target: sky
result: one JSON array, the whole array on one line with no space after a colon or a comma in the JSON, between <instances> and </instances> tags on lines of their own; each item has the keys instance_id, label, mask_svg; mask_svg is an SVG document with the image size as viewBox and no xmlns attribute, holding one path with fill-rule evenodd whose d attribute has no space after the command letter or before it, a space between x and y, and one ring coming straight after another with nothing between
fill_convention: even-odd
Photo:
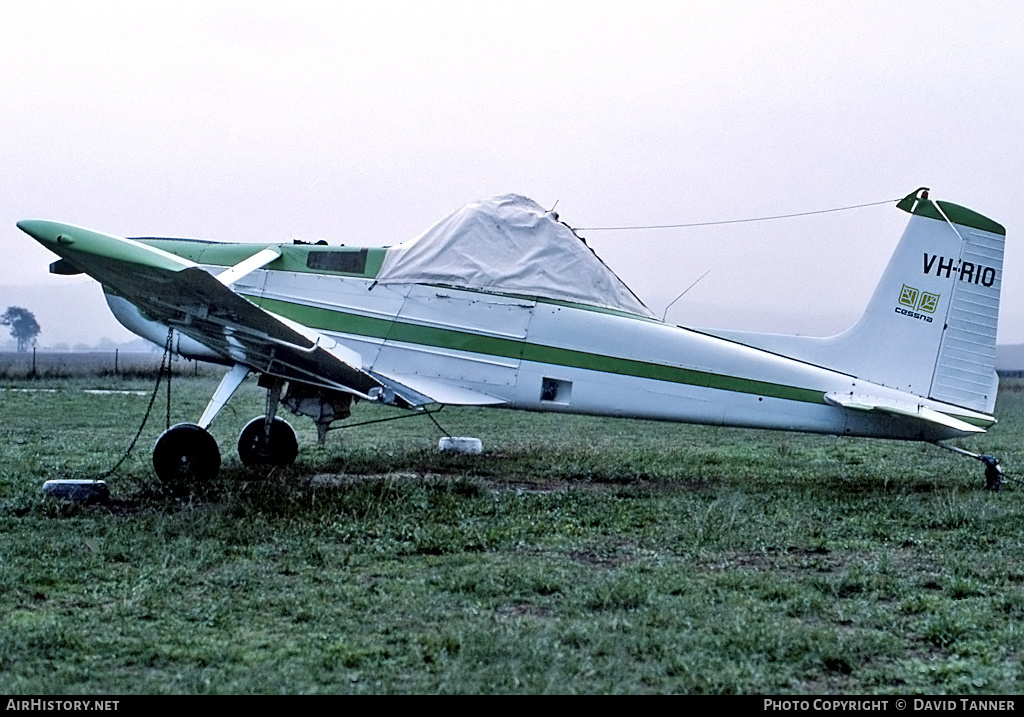
<instances>
[{"instance_id":1,"label":"sky","mask_svg":"<svg viewBox=\"0 0 1024 717\"><path fill-rule=\"evenodd\" d=\"M890 204L784 220L670 230L596 231L599 227L710 222L814 211L897 199L927 185L934 197L969 206L1008 228L999 343L1024 343L1024 207L1017 196L1024 159L1024 4L1012 2L615 2L446 2L61 2L0 0L0 306L25 305L40 320L40 346L131 339L108 313L97 285L86 277L49 276L50 254L14 226L21 218L50 218L125 236L178 236L258 242L326 239L333 244L391 245L414 237L467 202L514 191L558 211L656 314L706 272L666 316L681 325L826 335L842 332L860 315L909 217Z\"/></svg>"}]
</instances>

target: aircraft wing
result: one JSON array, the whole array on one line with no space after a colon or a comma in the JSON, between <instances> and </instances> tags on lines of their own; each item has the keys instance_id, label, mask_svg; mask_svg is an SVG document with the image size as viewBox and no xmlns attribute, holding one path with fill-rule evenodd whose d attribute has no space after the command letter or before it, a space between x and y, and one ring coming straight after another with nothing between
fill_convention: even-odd
<instances>
[{"instance_id":1,"label":"aircraft wing","mask_svg":"<svg viewBox=\"0 0 1024 717\"><path fill-rule=\"evenodd\" d=\"M477 404L492 403L496 400L456 386L421 383L414 390L397 378L376 374L363 368L360 354L337 343L333 338L257 306L229 288L231 283L276 259L280 252L269 247L215 277L191 261L137 241L55 222L32 220L18 223L21 228L76 268L82 270L136 306L144 317L179 331L233 362L257 372L346 392L371 400L380 400L409 408L436 402Z\"/></svg>"},{"instance_id":2,"label":"aircraft wing","mask_svg":"<svg viewBox=\"0 0 1024 717\"><path fill-rule=\"evenodd\" d=\"M362 369L360 354L340 346L331 338L262 309L236 293L201 268L191 267L163 275L160 284L140 289L134 286L129 294L120 285L113 288L138 307L145 315L176 329L223 355L253 370L291 380L297 380L351 392L366 398L373 389L383 388L383 383Z\"/></svg>"},{"instance_id":3,"label":"aircraft wing","mask_svg":"<svg viewBox=\"0 0 1024 717\"><path fill-rule=\"evenodd\" d=\"M844 394L833 392L825 395L825 399L832 404L853 410L881 412L887 414L917 419L967 433L976 433L985 432L985 429L927 407L919 403L909 404L900 403L876 397L851 394Z\"/></svg>"}]
</instances>

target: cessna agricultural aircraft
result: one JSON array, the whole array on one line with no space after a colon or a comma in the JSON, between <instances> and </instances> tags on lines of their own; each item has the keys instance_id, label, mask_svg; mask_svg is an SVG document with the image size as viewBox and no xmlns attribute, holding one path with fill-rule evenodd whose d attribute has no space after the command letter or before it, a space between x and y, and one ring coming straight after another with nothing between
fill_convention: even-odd
<instances>
[{"instance_id":1,"label":"cessna agricultural aircraft","mask_svg":"<svg viewBox=\"0 0 1024 717\"><path fill-rule=\"evenodd\" d=\"M331 422L348 416L352 398L422 411L430 404L495 407L937 442L981 432L993 425L997 385L994 359L1005 228L968 208L930 198L923 188L896 203L911 219L861 319L849 330L830 339L687 329L660 321L556 214L517 194L466 205L412 241L384 249L300 243L252 244L161 238L125 238L54 221L25 220L17 226L60 257L49 269L56 274L86 273L101 283L112 312L128 329L181 355L231 366L197 423L172 426L157 440L152 457L157 475L167 482L214 477L222 464L218 446L206 429L249 373L256 373L267 390L267 415L253 419L241 433L237 450L244 465L290 464L298 454L295 433L276 413L280 404L315 421L321 442Z\"/></svg>"}]
</instances>

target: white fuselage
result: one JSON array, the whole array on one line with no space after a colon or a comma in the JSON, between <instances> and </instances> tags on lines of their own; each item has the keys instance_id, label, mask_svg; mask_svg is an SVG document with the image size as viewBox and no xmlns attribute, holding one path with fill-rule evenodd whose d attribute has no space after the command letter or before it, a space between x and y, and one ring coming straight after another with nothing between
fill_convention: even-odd
<instances>
[{"instance_id":1,"label":"white fuselage","mask_svg":"<svg viewBox=\"0 0 1024 717\"><path fill-rule=\"evenodd\" d=\"M862 380L843 373L659 321L564 303L422 284L378 285L371 279L311 273L261 270L245 278L234 289L265 309L319 330L360 355L365 370L423 381L440 380L495 399L492 403L509 408L835 434L937 441L964 434L955 430L886 414L852 411L825 401L826 393L854 393L900 403L920 405L966 418L985 419L983 415Z\"/></svg>"}]
</instances>

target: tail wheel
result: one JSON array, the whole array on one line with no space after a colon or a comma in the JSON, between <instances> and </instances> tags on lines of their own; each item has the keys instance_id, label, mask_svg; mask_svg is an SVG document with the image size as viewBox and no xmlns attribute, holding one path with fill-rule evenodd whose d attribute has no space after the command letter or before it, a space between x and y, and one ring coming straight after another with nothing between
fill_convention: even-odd
<instances>
[{"instance_id":1,"label":"tail wheel","mask_svg":"<svg viewBox=\"0 0 1024 717\"><path fill-rule=\"evenodd\" d=\"M247 466L259 466L263 465L286 466L294 462L298 452L298 446L294 429L284 420L276 416L270 426L269 437L265 428L265 417L261 416L252 420L243 428L238 441L238 453L243 464Z\"/></svg>"},{"instance_id":2,"label":"tail wheel","mask_svg":"<svg viewBox=\"0 0 1024 717\"><path fill-rule=\"evenodd\" d=\"M152 456L155 471L161 482L171 486L180 487L196 482L211 480L218 474L221 463L220 451L214 438L204 429L194 424L183 423L171 427L160 436L155 445Z\"/></svg>"}]
</instances>

